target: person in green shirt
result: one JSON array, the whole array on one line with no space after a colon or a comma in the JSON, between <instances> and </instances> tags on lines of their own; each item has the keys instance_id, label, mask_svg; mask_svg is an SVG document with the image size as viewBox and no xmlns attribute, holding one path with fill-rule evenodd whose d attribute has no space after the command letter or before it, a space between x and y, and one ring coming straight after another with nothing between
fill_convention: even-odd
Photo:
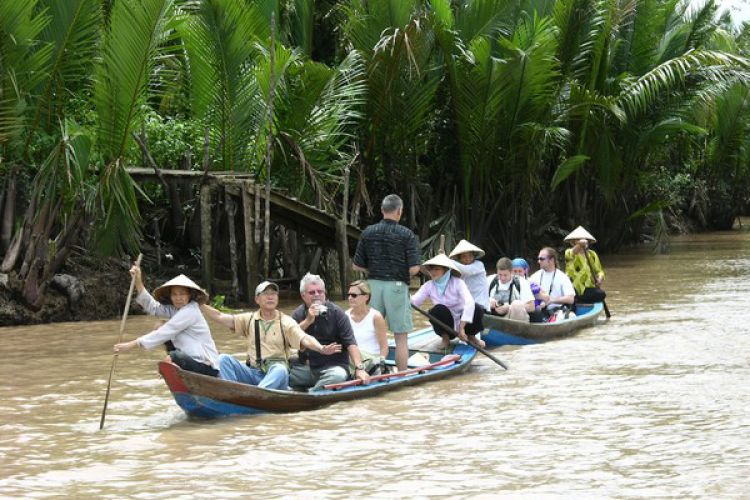
<instances>
[{"instance_id":1,"label":"person in green shirt","mask_svg":"<svg viewBox=\"0 0 750 500\"><path fill-rule=\"evenodd\" d=\"M601 288L605 275L599 258L595 251L588 247L597 241L585 228L579 226L564 239L573 246L565 250L565 271L571 281L576 292L575 303L584 303L589 304L597 302L602 302L607 295Z\"/></svg>"}]
</instances>

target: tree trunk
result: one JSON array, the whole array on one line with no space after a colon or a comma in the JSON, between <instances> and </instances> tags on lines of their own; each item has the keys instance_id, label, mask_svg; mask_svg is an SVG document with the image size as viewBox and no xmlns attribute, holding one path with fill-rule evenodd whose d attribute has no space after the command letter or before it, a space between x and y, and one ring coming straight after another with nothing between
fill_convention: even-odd
<instances>
[{"instance_id":1,"label":"tree trunk","mask_svg":"<svg viewBox=\"0 0 750 500\"><path fill-rule=\"evenodd\" d=\"M15 220L15 210L17 191L17 183L15 174L11 172L8 177L4 197L4 207L2 207L2 220L0 226L0 251L4 252L8 249L13 235L13 228Z\"/></svg>"}]
</instances>

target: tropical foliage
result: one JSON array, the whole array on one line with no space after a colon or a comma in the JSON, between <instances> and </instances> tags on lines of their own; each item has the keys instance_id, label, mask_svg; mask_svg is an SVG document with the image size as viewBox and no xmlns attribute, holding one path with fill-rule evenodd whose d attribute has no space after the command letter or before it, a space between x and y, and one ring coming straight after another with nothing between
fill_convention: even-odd
<instances>
[{"instance_id":1,"label":"tropical foliage","mask_svg":"<svg viewBox=\"0 0 750 500\"><path fill-rule=\"evenodd\" d=\"M351 199L354 212L394 190L405 197L407 221L428 245L439 232L468 237L493 254L519 254L578 224L586 225L606 248L667 234L676 221L689 221L698 228L726 228L750 203L748 59L749 26L737 27L713 0L702 3L669 0L263 0L0 0L0 251L3 271L15 275L29 304L40 305L46 285L76 245L115 254L133 250L144 232L138 200L144 197L124 167L140 159L139 141L161 168L199 168L248 172L294 191L301 198L338 213L343 199ZM355 171L349 186L342 183L346 167ZM271 151L271 171L264 160Z\"/></svg>"}]
</instances>

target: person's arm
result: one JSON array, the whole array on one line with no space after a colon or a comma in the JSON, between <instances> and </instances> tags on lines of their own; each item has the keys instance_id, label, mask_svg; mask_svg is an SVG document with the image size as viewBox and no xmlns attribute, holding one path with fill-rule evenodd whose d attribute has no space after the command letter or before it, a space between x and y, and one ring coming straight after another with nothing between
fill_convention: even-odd
<instances>
[{"instance_id":1,"label":"person's arm","mask_svg":"<svg viewBox=\"0 0 750 500\"><path fill-rule=\"evenodd\" d=\"M551 302L563 305L571 305L574 303L575 295L575 290L571 282L568 278L567 275L563 275L560 285L562 294L560 296L550 299L550 303Z\"/></svg>"},{"instance_id":2,"label":"person's arm","mask_svg":"<svg viewBox=\"0 0 750 500\"><path fill-rule=\"evenodd\" d=\"M407 245L406 261L409 265L409 275L414 276L418 274L420 270L421 266L420 267L421 259L420 261L419 243L418 239L414 233L412 232Z\"/></svg>"},{"instance_id":3,"label":"person's arm","mask_svg":"<svg viewBox=\"0 0 750 500\"><path fill-rule=\"evenodd\" d=\"M138 345L148 350L152 349L163 344L167 341L172 340L180 333L195 323L199 318L200 312L197 307L192 307L186 306L178 310L174 316L157 329L132 341L118 344L115 345L115 353L123 352L131 349Z\"/></svg>"},{"instance_id":4,"label":"person's arm","mask_svg":"<svg viewBox=\"0 0 750 500\"><path fill-rule=\"evenodd\" d=\"M309 349L324 355L329 355L341 352L342 348L341 344L335 343L328 344L324 346L319 343L315 338L305 333L301 339L300 344L307 349Z\"/></svg>"},{"instance_id":5,"label":"person's arm","mask_svg":"<svg viewBox=\"0 0 750 500\"><path fill-rule=\"evenodd\" d=\"M305 332L315 321L316 317L320 315L320 311L319 304L313 304L307 308L307 312L303 320L299 321L299 325Z\"/></svg>"},{"instance_id":6,"label":"person's arm","mask_svg":"<svg viewBox=\"0 0 750 500\"><path fill-rule=\"evenodd\" d=\"M463 299L463 310L461 318L462 325L461 328L463 330L464 323L468 324L473 321L475 309L475 302L465 282L461 279L452 277L451 280L455 279L458 286L458 292Z\"/></svg>"},{"instance_id":7,"label":"person's arm","mask_svg":"<svg viewBox=\"0 0 750 500\"><path fill-rule=\"evenodd\" d=\"M375 310L373 323L374 324L376 337L380 348L380 356L384 358L387 357L389 350L388 346L387 333L387 325L385 319L379 311Z\"/></svg>"},{"instance_id":8,"label":"person's arm","mask_svg":"<svg viewBox=\"0 0 750 500\"><path fill-rule=\"evenodd\" d=\"M431 280L423 284L415 294L411 298L411 304L418 307L421 306L424 301L428 298L429 294L429 290L433 285Z\"/></svg>"},{"instance_id":9,"label":"person's arm","mask_svg":"<svg viewBox=\"0 0 750 500\"><path fill-rule=\"evenodd\" d=\"M367 237L367 234L362 234L358 242L352 261L352 268L356 271L367 272L367 268L368 264L367 259L365 245L365 241Z\"/></svg>"},{"instance_id":10,"label":"person's arm","mask_svg":"<svg viewBox=\"0 0 750 500\"><path fill-rule=\"evenodd\" d=\"M138 341L140 339L134 339L134 340L126 342L115 344L113 350L114 354L119 354L130 350L140 345Z\"/></svg>"},{"instance_id":11,"label":"person's arm","mask_svg":"<svg viewBox=\"0 0 750 500\"><path fill-rule=\"evenodd\" d=\"M229 314L223 313L215 308L206 304L202 304L200 308L202 312L206 317L219 323L233 331L235 330L235 325L234 316Z\"/></svg>"},{"instance_id":12,"label":"person's arm","mask_svg":"<svg viewBox=\"0 0 750 500\"><path fill-rule=\"evenodd\" d=\"M359 379L365 382L369 379L369 375L364 369L360 350L356 344L351 344L347 346L347 351L352 360L353 364L357 367L354 374L355 378Z\"/></svg>"},{"instance_id":13,"label":"person's arm","mask_svg":"<svg viewBox=\"0 0 750 500\"><path fill-rule=\"evenodd\" d=\"M595 276L593 276L594 280L596 286L601 286L604 280L605 276L601 262L598 256L595 251L589 250L588 254L590 258Z\"/></svg>"},{"instance_id":14,"label":"person's arm","mask_svg":"<svg viewBox=\"0 0 750 500\"><path fill-rule=\"evenodd\" d=\"M138 293L139 294L145 290L142 278L142 271L140 266L136 263L131 267L130 272L131 276L135 279L135 287Z\"/></svg>"}]
</instances>

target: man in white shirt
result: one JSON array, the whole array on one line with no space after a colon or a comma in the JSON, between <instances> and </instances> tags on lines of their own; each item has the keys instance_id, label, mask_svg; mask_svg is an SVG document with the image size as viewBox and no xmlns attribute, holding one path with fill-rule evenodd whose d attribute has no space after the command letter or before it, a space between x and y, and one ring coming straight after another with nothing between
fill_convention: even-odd
<instances>
[{"instance_id":1,"label":"man in white shirt","mask_svg":"<svg viewBox=\"0 0 750 500\"><path fill-rule=\"evenodd\" d=\"M529 313L534 312L534 297L528 281L512 274L512 261L504 256L497 263L497 273L490 283L489 288L489 310L491 314L525 322L529 322Z\"/></svg>"},{"instance_id":2,"label":"man in white shirt","mask_svg":"<svg viewBox=\"0 0 750 500\"><path fill-rule=\"evenodd\" d=\"M540 296L543 301L542 303L541 315L532 315L531 322L540 322L545 320L563 306L573 306L575 295L575 291L571 282L567 275L562 271L557 268L558 257L556 251L549 247L545 247L540 250L537 259L539 263L540 269L530 277L530 281L536 283L540 288Z\"/></svg>"}]
</instances>

